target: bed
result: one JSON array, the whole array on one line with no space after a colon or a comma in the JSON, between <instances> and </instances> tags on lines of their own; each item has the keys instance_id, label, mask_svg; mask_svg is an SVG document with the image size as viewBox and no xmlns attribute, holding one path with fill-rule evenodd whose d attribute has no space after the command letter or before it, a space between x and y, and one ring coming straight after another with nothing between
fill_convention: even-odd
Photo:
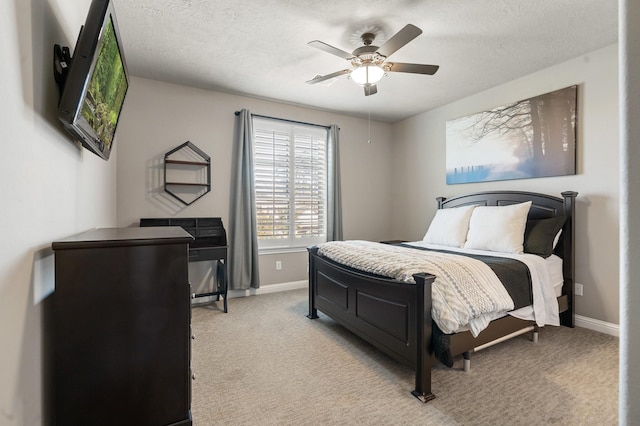
<instances>
[{"instance_id":1,"label":"bed","mask_svg":"<svg viewBox=\"0 0 640 426\"><path fill-rule=\"evenodd\" d=\"M421 401L426 402L434 398L431 388L431 368L438 362L435 356L435 346L442 333L434 333L438 328L432 319L432 287L436 276L423 272L413 273L413 284L346 266L321 254L318 247L309 247L309 319L317 318L320 311L358 336L395 359L415 369L415 388L411 393ZM560 294L557 298L560 325L574 327L574 217L576 192L563 192L560 197L537 193L516 191L490 191L449 198L437 197L438 209L451 209L468 206L511 206L531 202L526 217L527 225L546 219L565 217L563 225L552 250L554 255L561 258L562 281ZM446 335L450 356L463 355L466 361L473 351L531 330L537 330L536 321L507 315L493 321L475 337L469 330Z\"/></svg>"}]
</instances>

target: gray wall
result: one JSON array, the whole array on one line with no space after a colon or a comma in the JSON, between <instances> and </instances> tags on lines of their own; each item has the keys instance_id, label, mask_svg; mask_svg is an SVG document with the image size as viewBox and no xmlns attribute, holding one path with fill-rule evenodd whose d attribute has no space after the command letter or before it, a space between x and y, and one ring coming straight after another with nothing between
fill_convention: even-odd
<instances>
[{"instance_id":1,"label":"gray wall","mask_svg":"<svg viewBox=\"0 0 640 426\"><path fill-rule=\"evenodd\" d=\"M418 115L394 125L394 191L393 204L404 207L393 211L393 233L395 237L412 240L422 238L436 208L435 198L439 196L449 197L477 191L502 189L523 190L556 194L566 190L578 191L576 222L576 281L584 285L584 296L576 298L576 312L580 315L614 324L619 324L619 235L619 186L618 181L619 159L617 46L613 45L447 105ZM577 175L569 176L455 185L447 185L445 179L446 140L445 129L446 121L572 85L578 84L578 108Z\"/></svg>"},{"instance_id":2,"label":"gray wall","mask_svg":"<svg viewBox=\"0 0 640 426\"><path fill-rule=\"evenodd\" d=\"M73 47L89 7L89 1L65 0L33 1L0 1L0 49L3 57L0 69L0 191L2 195L0 257L0 425L40 425L43 420L43 369L45 310L54 286L53 255L50 242L93 228L114 226L116 218L116 152L108 163L76 145L62 129L57 118L58 93L52 74L52 47L57 43Z\"/></svg>"},{"instance_id":3,"label":"gray wall","mask_svg":"<svg viewBox=\"0 0 640 426\"><path fill-rule=\"evenodd\" d=\"M371 122L372 143L368 144L368 121L296 106L193 88L134 77L127 98L126 110L118 131L118 146L117 221L120 226L136 225L140 217L163 217L220 216L228 224L233 137L235 121L234 112L246 107L254 113L325 125L338 124L340 128L340 146L342 181L344 238L379 240L391 238L391 206L389 202L392 189L392 140L390 123ZM212 191L188 207L163 192L162 163L164 153L188 140L212 157ZM306 252L261 255L260 260L261 285L298 281L306 278ZM191 270L199 269L202 277L206 276L206 265L191 265ZM282 261L282 270L276 272L275 265L276 260Z\"/></svg>"}]
</instances>

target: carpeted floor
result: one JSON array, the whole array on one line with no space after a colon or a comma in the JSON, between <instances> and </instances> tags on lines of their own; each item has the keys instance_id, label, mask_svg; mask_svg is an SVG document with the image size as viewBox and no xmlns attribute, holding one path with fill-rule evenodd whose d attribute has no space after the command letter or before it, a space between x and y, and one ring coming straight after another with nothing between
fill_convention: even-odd
<instances>
[{"instance_id":1,"label":"carpeted floor","mask_svg":"<svg viewBox=\"0 0 640 426\"><path fill-rule=\"evenodd\" d=\"M221 303L195 307L192 311L192 326L196 339L192 341L192 365L196 377L192 389L192 412L195 425L564 425L616 425L618 421L618 338L580 328L548 327L541 329L539 343L534 345L526 334L472 355L471 371L464 374L460 358L452 370L438 365L433 372L433 389L436 399L424 405L411 395L414 377L412 369L396 362L321 314L319 319L309 321L306 289L229 300L229 313L222 313Z\"/></svg>"}]
</instances>

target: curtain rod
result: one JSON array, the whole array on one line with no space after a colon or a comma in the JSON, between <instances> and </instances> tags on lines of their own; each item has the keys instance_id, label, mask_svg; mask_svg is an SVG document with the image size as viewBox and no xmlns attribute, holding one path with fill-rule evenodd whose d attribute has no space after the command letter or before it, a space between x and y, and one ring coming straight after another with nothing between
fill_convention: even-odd
<instances>
[{"instance_id":1,"label":"curtain rod","mask_svg":"<svg viewBox=\"0 0 640 426\"><path fill-rule=\"evenodd\" d=\"M275 117L256 114L250 113L254 117L270 119L298 124L315 126L325 128L329 130L330 126L312 123L293 120ZM234 115L238 116L240 113L240 111L235 111Z\"/></svg>"}]
</instances>

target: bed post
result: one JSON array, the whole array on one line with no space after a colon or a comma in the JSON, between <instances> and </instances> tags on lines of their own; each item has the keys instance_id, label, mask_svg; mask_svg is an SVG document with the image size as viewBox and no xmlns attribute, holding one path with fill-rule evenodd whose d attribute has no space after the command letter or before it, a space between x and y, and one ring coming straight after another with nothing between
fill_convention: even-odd
<instances>
[{"instance_id":1,"label":"bed post","mask_svg":"<svg viewBox=\"0 0 640 426\"><path fill-rule=\"evenodd\" d=\"M578 193L573 191L566 191L561 193L564 199L564 214L567 218L563 231L563 272L565 279L563 286L563 294L567 295L568 310L560 314L560 321L561 325L574 328L575 286L575 223L574 219L575 215L575 199Z\"/></svg>"},{"instance_id":2,"label":"bed post","mask_svg":"<svg viewBox=\"0 0 640 426\"><path fill-rule=\"evenodd\" d=\"M307 316L310 319L314 319L318 318L317 311L315 304L315 292L316 285L315 262L315 255L317 254L318 248L317 246L313 246L308 248L309 258L308 271L309 275L308 279L309 299L309 312Z\"/></svg>"},{"instance_id":3,"label":"bed post","mask_svg":"<svg viewBox=\"0 0 640 426\"><path fill-rule=\"evenodd\" d=\"M436 198L437 204L437 209L441 209L443 208L443 204L446 199L445 197L438 197Z\"/></svg>"},{"instance_id":4,"label":"bed post","mask_svg":"<svg viewBox=\"0 0 640 426\"><path fill-rule=\"evenodd\" d=\"M434 280L435 276L428 274L422 273L413 275L416 284L417 298L417 329L416 354L416 365L415 388L412 394L421 401L425 403L435 398L431 390L432 344L432 320L431 316L432 296L431 287Z\"/></svg>"}]
</instances>

